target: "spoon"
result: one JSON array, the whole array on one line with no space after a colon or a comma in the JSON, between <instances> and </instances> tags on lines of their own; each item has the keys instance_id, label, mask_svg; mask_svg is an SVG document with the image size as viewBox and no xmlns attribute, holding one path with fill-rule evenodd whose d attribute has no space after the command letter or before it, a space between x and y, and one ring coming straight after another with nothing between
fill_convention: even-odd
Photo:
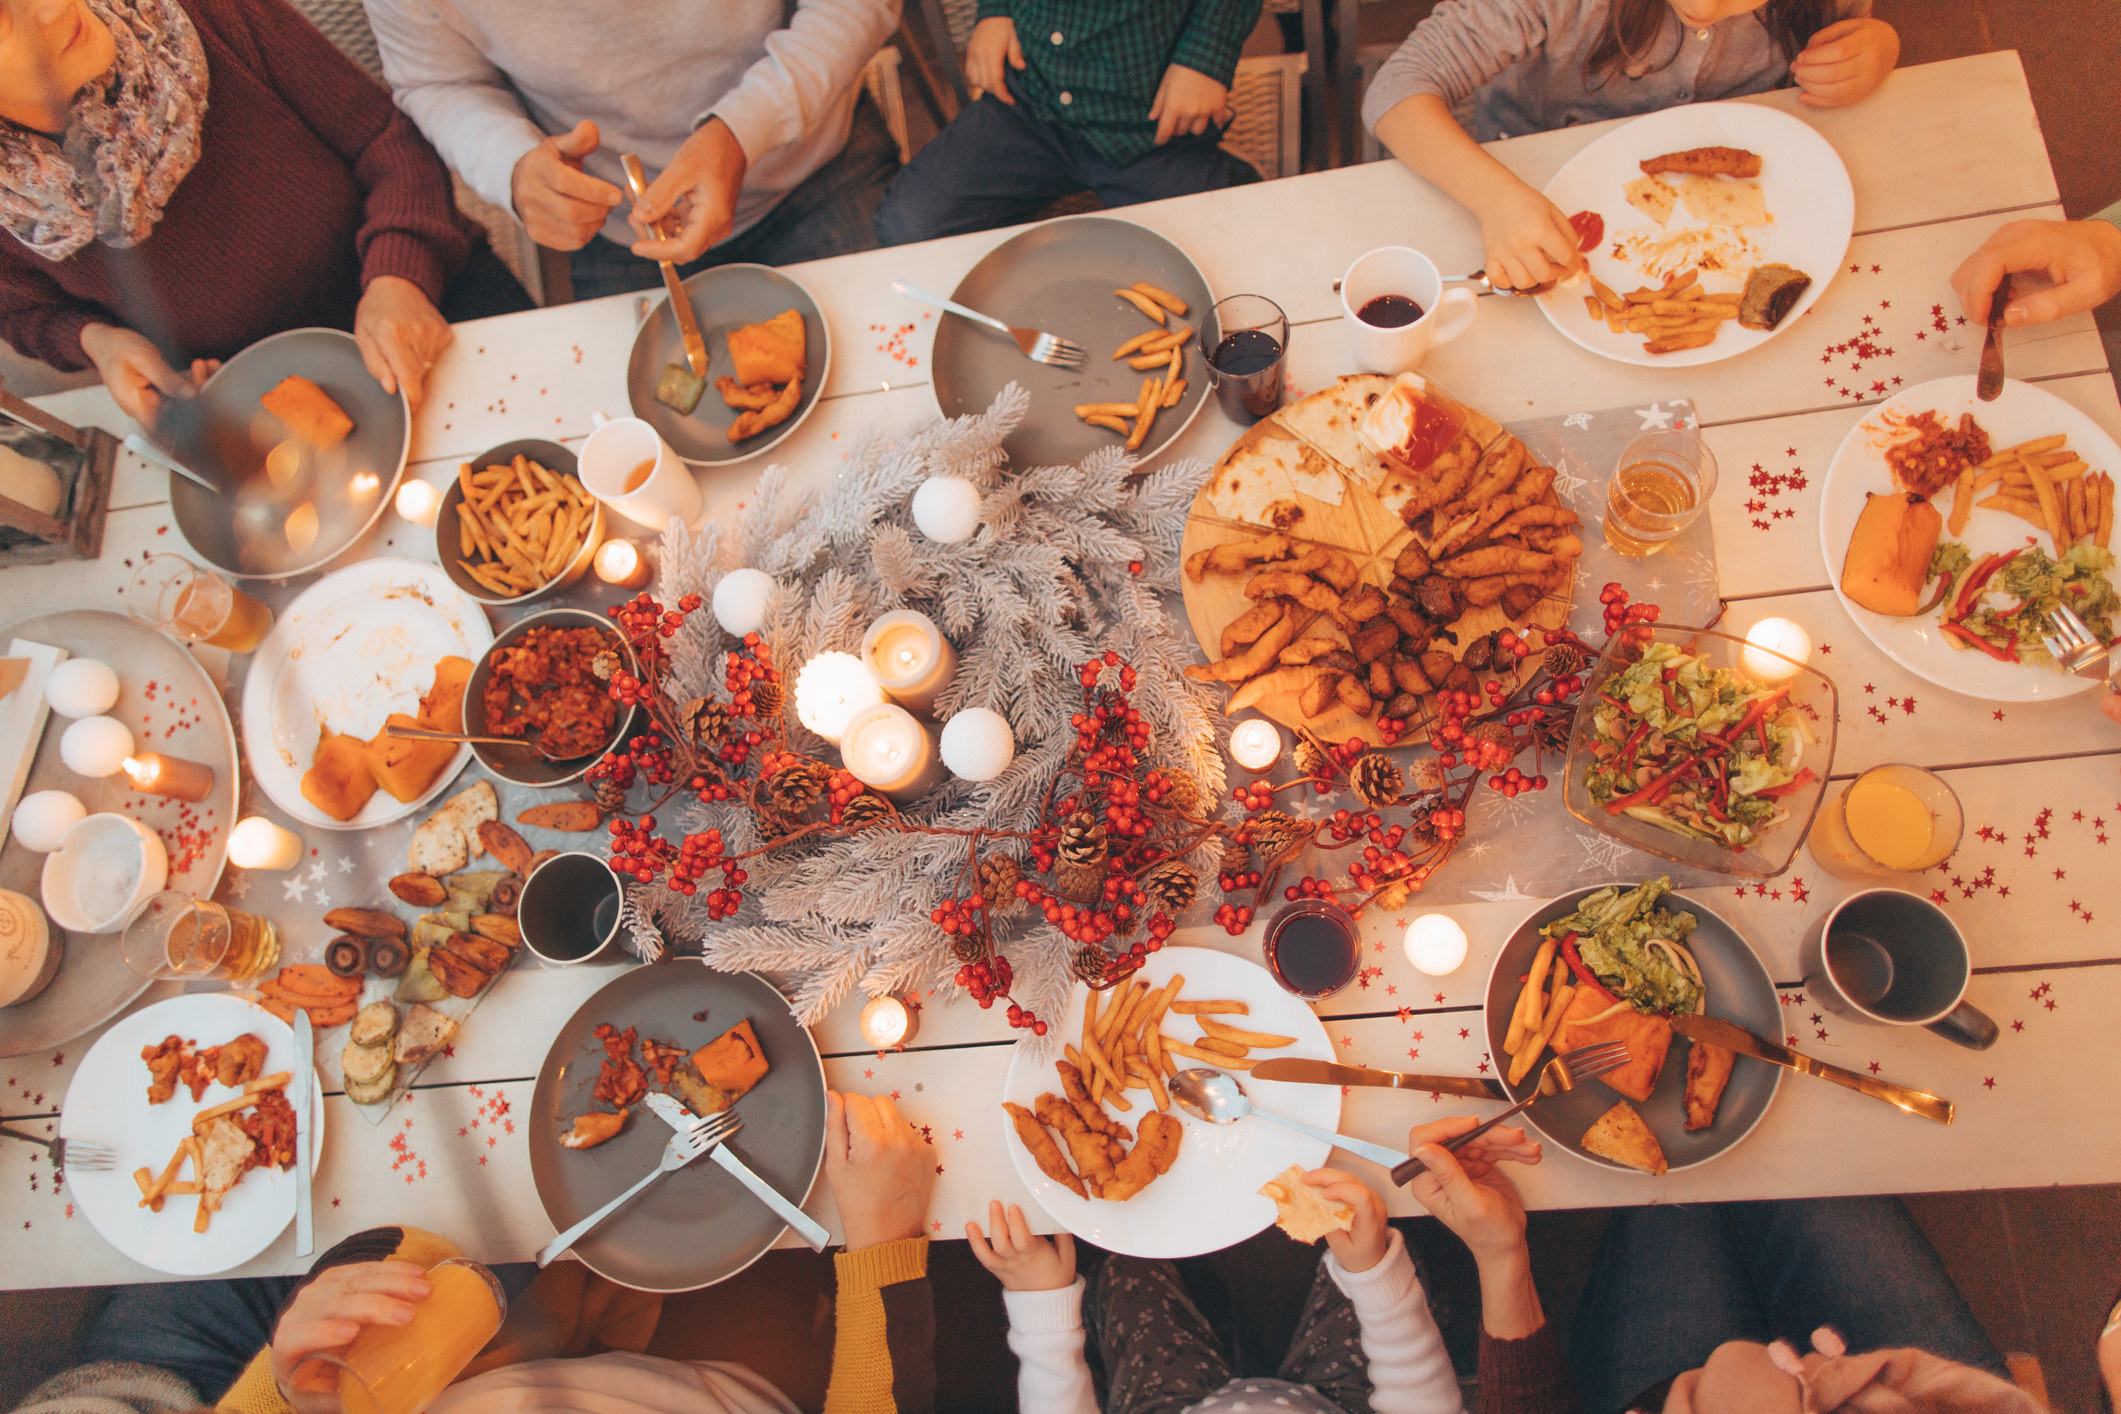
<instances>
[{"instance_id":1,"label":"spoon","mask_svg":"<svg viewBox=\"0 0 2121 1414\"><path fill-rule=\"evenodd\" d=\"M1170 1082L1170 1094L1188 1113L1213 1124L1226 1125L1248 1116L1256 1116L1369 1159L1390 1168L1409 1162L1407 1154L1256 1108L1239 1080L1226 1072L1202 1067L1179 1072Z\"/></svg>"},{"instance_id":2,"label":"spoon","mask_svg":"<svg viewBox=\"0 0 2121 1414\"><path fill-rule=\"evenodd\" d=\"M554 754L543 745L542 738L525 738L446 733L422 728L408 728L392 724L385 727L385 735L398 739L524 747L534 752L545 760L561 763L577 760L588 753L566 756Z\"/></svg>"}]
</instances>

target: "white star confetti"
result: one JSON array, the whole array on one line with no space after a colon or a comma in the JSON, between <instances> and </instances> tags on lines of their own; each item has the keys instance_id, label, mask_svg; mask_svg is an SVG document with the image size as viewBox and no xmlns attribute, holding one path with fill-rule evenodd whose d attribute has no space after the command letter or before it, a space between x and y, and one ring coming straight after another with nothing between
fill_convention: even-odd
<instances>
[{"instance_id":1,"label":"white star confetti","mask_svg":"<svg viewBox=\"0 0 2121 1414\"><path fill-rule=\"evenodd\" d=\"M1537 896L1525 893L1518 888L1513 875L1508 875L1504 887L1500 890L1468 890L1470 896L1487 901L1520 901L1531 900Z\"/></svg>"},{"instance_id":2,"label":"white star confetti","mask_svg":"<svg viewBox=\"0 0 2121 1414\"><path fill-rule=\"evenodd\" d=\"M1568 428L1589 429L1592 421L1591 413L1586 412L1577 412L1568 415L1564 420L1564 426Z\"/></svg>"},{"instance_id":3,"label":"white star confetti","mask_svg":"<svg viewBox=\"0 0 2121 1414\"><path fill-rule=\"evenodd\" d=\"M323 861L319 859L312 862L308 872L309 881L322 884L325 880L327 873L326 867Z\"/></svg>"},{"instance_id":4,"label":"white star confetti","mask_svg":"<svg viewBox=\"0 0 2121 1414\"><path fill-rule=\"evenodd\" d=\"M350 874L355 872L356 864L350 857L341 856L336 863L341 874Z\"/></svg>"}]
</instances>

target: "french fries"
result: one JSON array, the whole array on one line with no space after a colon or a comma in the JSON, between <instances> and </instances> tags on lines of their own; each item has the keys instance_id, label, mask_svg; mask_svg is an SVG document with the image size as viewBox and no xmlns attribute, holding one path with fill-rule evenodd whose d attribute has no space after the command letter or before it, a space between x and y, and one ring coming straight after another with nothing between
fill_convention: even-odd
<instances>
[{"instance_id":1,"label":"french fries","mask_svg":"<svg viewBox=\"0 0 2121 1414\"><path fill-rule=\"evenodd\" d=\"M1294 1037L1238 1029L1218 1020L1211 1014L1202 1014L1197 1019L1204 1032L1217 1038L1255 1049L1274 1049L1294 1044Z\"/></svg>"},{"instance_id":2,"label":"french fries","mask_svg":"<svg viewBox=\"0 0 2121 1414\"><path fill-rule=\"evenodd\" d=\"M1117 296L1130 302L1146 317L1159 326L1166 324L1166 311L1158 302L1138 290L1130 288L1117 288L1112 292Z\"/></svg>"},{"instance_id":3,"label":"french fries","mask_svg":"<svg viewBox=\"0 0 2121 1414\"><path fill-rule=\"evenodd\" d=\"M1504 1043L1505 1054L1513 1057L1520 1048L1525 1037L1536 1025L1540 1018L1545 979L1556 957L1558 942L1552 938L1542 942L1516 1004Z\"/></svg>"},{"instance_id":4,"label":"french fries","mask_svg":"<svg viewBox=\"0 0 2121 1414\"><path fill-rule=\"evenodd\" d=\"M1217 1068L1247 1070L1251 1069L1256 1062L1248 1056L1232 1056L1201 1049L1191 1044L1179 1041L1166 1035L1161 1042L1166 1050Z\"/></svg>"},{"instance_id":5,"label":"french fries","mask_svg":"<svg viewBox=\"0 0 2121 1414\"><path fill-rule=\"evenodd\" d=\"M1177 406L1188 388L1184 373L1185 351L1195 331L1188 325L1167 323L1171 316L1184 316L1188 307L1183 299L1146 281L1112 291L1158 326L1123 341L1112 353L1113 361L1125 361L1133 371L1151 374L1132 403L1096 402L1075 405L1075 416L1089 425L1124 436L1126 450L1138 451L1145 443L1160 410Z\"/></svg>"},{"instance_id":6,"label":"french fries","mask_svg":"<svg viewBox=\"0 0 2121 1414\"><path fill-rule=\"evenodd\" d=\"M1146 281L1136 281L1131 288L1136 292L1145 296L1172 314L1183 317L1189 311L1186 302L1170 292Z\"/></svg>"},{"instance_id":7,"label":"french fries","mask_svg":"<svg viewBox=\"0 0 2121 1414\"><path fill-rule=\"evenodd\" d=\"M520 454L507 465L497 464L475 471L471 463L461 463L457 481L463 497L456 508L460 568L494 595L512 598L536 591L563 572L585 545L596 515L598 505L574 475L561 476Z\"/></svg>"},{"instance_id":8,"label":"french fries","mask_svg":"<svg viewBox=\"0 0 2121 1414\"><path fill-rule=\"evenodd\" d=\"M1707 345L1715 340L1723 321L1735 318L1742 300L1739 294L1708 294L1699 286L1697 269L1671 273L1658 287L1643 286L1621 295L1592 277L1592 293L1583 300L1589 318L1606 324L1614 333L1639 333L1646 336L1644 351L1657 355Z\"/></svg>"},{"instance_id":9,"label":"french fries","mask_svg":"<svg viewBox=\"0 0 2121 1414\"><path fill-rule=\"evenodd\" d=\"M2071 545L2090 537L2099 548L2111 548L2113 481L2110 472L2094 471L2081 455L2068 447L2066 434L2056 433L1995 450L1984 462L1961 473L1947 527L1953 536L1962 533L1971 508L2002 510L2050 533L2057 557ZM1993 491L1982 500L1972 499L1986 491Z\"/></svg>"},{"instance_id":10,"label":"french fries","mask_svg":"<svg viewBox=\"0 0 2121 1414\"><path fill-rule=\"evenodd\" d=\"M1249 1005L1241 1001L1209 1000L1174 1000L1168 1008L1172 1013L1184 1015L1249 1015Z\"/></svg>"},{"instance_id":11,"label":"french fries","mask_svg":"<svg viewBox=\"0 0 2121 1414\"><path fill-rule=\"evenodd\" d=\"M1563 982L1556 987L1537 1030L1510 1062L1509 1081L1513 1087L1521 1082L1530 1071L1551 1040L1574 995L1575 988Z\"/></svg>"}]
</instances>

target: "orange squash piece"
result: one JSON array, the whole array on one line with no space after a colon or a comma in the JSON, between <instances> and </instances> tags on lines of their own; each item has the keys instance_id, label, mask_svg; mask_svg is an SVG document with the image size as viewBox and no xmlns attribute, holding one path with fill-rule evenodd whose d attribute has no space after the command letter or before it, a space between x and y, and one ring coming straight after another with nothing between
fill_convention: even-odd
<instances>
[{"instance_id":1,"label":"orange squash piece","mask_svg":"<svg viewBox=\"0 0 2121 1414\"><path fill-rule=\"evenodd\" d=\"M406 739L388 735L388 727L420 728L424 723L405 713L391 713L386 720L386 728L363 746L367 764L375 783L401 802L410 802L419 798L454 759L458 749L456 743Z\"/></svg>"},{"instance_id":2,"label":"orange squash piece","mask_svg":"<svg viewBox=\"0 0 2121 1414\"><path fill-rule=\"evenodd\" d=\"M1918 612L1931 560L1943 530L1943 517L1926 499L1904 492L1891 494L1869 494L1850 540L1841 573L1841 590L1852 602L1879 614L1904 618Z\"/></svg>"},{"instance_id":3,"label":"orange squash piece","mask_svg":"<svg viewBox=\"0 0 2121 1414\"><path fill-rule=\"evenodd\" d=\"M320 451L335 446L353 430L353 420L317 383L291 374L260 398L261 406L284 422L293 436Z\"/></svg>"},{"instance_id":4,"label":"orange squash piece","mask_svg":"<svg viewBox=\"0 0 2121 1414\"><path fill-rule=\"evenodd\" d=\"M466 659L447 655L436 663L432 687L421 699L417 725L429 730L456 733L463 732L462 702L474 665Z\"/></svg>"},{"instance_id":5,"label":"orange squash piece","mask_svg":"<svg viewBox=\"0 0 2121 1414\"><path fill-rule=\"evenodd\" d=\"M703 1079L726 1094L732 1102L749 1091L768 1073L769 1065L747 1018L692 1054L692 1063Z\"/></svg>"},{"instance_id":6,"label":"orange squash piece","mask_svg":"<svg viewBox=\"0 0 2121 1414\"><path fill-rule=\"evenodd\" d=\"M360 813L378 786L369 764L366 743L355 737L320 730L320 739L310 767L303 775L301 789L304 798L335 820L348 822Z\"/></svg>"},{"instance_id":7,"label":"orange squash piece","mask_svg":"<svg viewBox=\"0 0 2121 1414\"><path fill-rule=\"evenodd\" d=\"M1669 1021L1663 1016L1647 1014L1628 1009L1595 1024L1586 1024L1588 1018L1606 1010L1613 1004L1589 987L1578 988L1553 1041L1556 1052L1617 1040L1626 1042L1631 1056L1627 1064L1598 1078L1621 1095L1645 1104L1649 1100L1667 1056L1673 1034Z\"/></svg>"}]
</instances>

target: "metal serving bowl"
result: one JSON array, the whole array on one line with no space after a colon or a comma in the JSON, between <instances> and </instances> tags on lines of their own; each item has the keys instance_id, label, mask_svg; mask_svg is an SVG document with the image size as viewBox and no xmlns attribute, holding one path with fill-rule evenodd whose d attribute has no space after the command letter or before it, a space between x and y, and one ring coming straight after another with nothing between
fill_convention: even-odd
<instances>
[{"instance_id":1,"label":"metal serving bowl","mask_svg":"<svg viewBox=\"0 0 2121 1414\"><path fill-rule=\"evenodd\" d=\"M603 503L596 500L591 525L579 551L557 575L535 590L511 597L498 596L462 568L457 513L463 498L462 481L452 479L443 495L435 523L437 557L452 583L470 597L488 605L519 605L532 603L576 584L590 567L596 552L606 537L606 512ZM576 454L557 443L538 439L522 439L497 446L466 461L475 471L497 464L511 464L519 454L561 476L577 474Z\"/></svg>"},{"instance_id":2,"label":"metal serving bowl","mask_svg":"<svg viewBox=\"0 0 2121 1414\"><path fill-rule=\"evenodd\" d=\"M595 627L612 638L628 672L638 674L639 667L630 645L614 623L593 611L574 608L553 608L526 616L498 635L477 663L467 685L463 707L466 732L485 735L485 701L497 654L519 642L531 629L539 627ZM548 761L528 745L471 744L479 761L497 776L516 784L540 788L554 787L575 781L607 751L632 731L636 708L623 708L615 717L611 735L597 751L581 758L562 762Z\"/></svg>"}]
</instances>

